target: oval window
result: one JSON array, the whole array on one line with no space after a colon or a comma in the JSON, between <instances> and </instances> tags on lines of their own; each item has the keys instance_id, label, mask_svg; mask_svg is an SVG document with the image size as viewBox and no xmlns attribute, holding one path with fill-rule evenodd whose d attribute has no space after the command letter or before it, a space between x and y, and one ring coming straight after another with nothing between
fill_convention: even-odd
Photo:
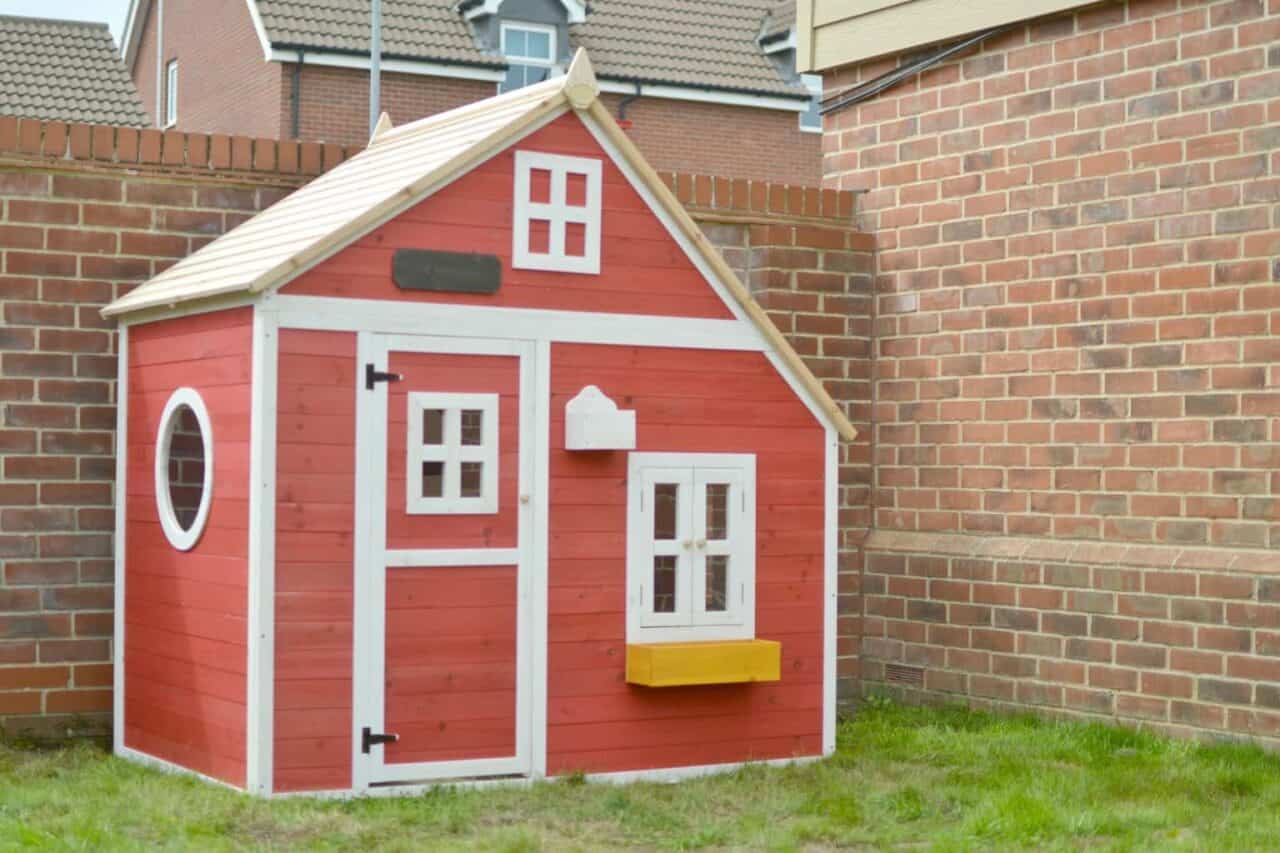
<instances>
[{"instance_id":1,"label":"oval window","mask_svg":"<svg viewBox=\"0 0 1280 853\"><path fill-rule=\"evenodd\" d=\"M194 389L185 387L177 390L170 397L162 414L156 440L155 485L158 515L166 537L172 546L180 550L190 550L200 538L208 517L213 485L213 441L209 415L201 397Z\"/></svg>"}]
</instances>

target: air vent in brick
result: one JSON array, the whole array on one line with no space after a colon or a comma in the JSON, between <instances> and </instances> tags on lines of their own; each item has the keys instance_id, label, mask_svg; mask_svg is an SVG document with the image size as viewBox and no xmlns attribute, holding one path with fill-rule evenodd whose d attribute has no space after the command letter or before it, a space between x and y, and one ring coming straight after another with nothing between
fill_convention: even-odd
<instances>
[{"instance_id":1,"label":"air vent in brick","mask_svg":"<svg viewBox=\"0 0 1280 853\"><path fill-rule=\"evenodd\" d=\"M919 687L923 685L924 672L923 668L898 664L885 664L885 680L890 683Z\"/></svg>"}]
</instances>

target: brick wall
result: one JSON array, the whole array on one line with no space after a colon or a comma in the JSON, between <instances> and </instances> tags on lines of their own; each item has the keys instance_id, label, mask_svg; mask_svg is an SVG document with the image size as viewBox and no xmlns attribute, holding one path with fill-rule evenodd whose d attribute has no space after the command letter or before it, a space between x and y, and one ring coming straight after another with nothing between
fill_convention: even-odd
<instances>
[{"instance_id":1,"label":"brick wall","mask_svg":"<svg viewBox=\"0 0 1280 853\"><path fill-rule=\"evenodd\" d=\"M828 116L824 161L829 186L865 190L860 223L877 239L874 492L866 651L873 683L914 678L887 665L922 666L924 690L1246 732L1275 693L1261 684L1280 678L1276 645L1261 633L1275 618L1269 584L1256 573L1275 570L1280 540L1280 54L1280 0L1119 0L1028 23L849 110ZM1094 540L1114 550L1077 549L1069 571L1048 558L971 561L954 556L975 544L1021 554L1026 541ZM840 70L825 81L831 92L878 75L897 63L889 59ZM1211 576L1170 572L1179 553L1216 562ZM1166 548L1153 563L1139 560L1148 548ZM1237 549L1253 548L1266 557L1236 559Z\"/></svg>"},{"instance_id":2,"label":"brick wall","mask_svg":"<svg viewBox=\"0 0 1280 853\"><path fill-rule=\"evenodd\" d=\"M280 119L281 64L265 62L262 48L244 0L164 0L163 60L179 59L178 128L188 132L229 133L271 140L288 134L289 125ZM156 122L156 3L143 28L132 76L142 96L144 107Z\"/></svg>"},{"instance_id":3,"label":"brick wall","mask_svg":"<svg viewBox=\"0 0 1280 853\"><path fill-rule=\"evenodd\" d=\"M321 140L362 146L369 139L369 74L361 70L308 65L304 62L300 82L299 138ZM381 106L397 125L496 95L496 83L489 82L393 73L384 73L381 82ZM294 64L283 65L279 80L281 94L279 126L282 136L293 135L293 82Z\"/></svg>"},{"instance_id":4,"label":"brick wall","mask_svg":"<svg viewBox=\"0 0 1280 853\"><path fill-rule=\"evenodd\" d=\"M822 135L800 131L798 113L735 106L643 97L627 106L627 118L633 122L627 133L657 168L674 171L764 180L816 187L822 179ZM602 99L616 118L621 96L605 95Z\"/></svg>"},{"instance_id":5,"label":"brick wall","mask_svg":"<svg viewBox=\"0 0 1280 853\"><path fill-rule=\"evenodd\" d=\"M77 126L0 117L0 461L0 733L59 737L109 731L112 621L115 342L112 325L97 313L102 305L351 154L352 148L213 135ZM869 390L870 243L851 227L852 194L669 173L664 177L751 286L864 431L860 443L847 449L842 466L843 519L865 527L870 479L866 396ZM857 531L843 540L842 605L851 631L861 610L856 584ZM855 672L858 648L851 634L842 640L842 673Z\"/></svg>"}]
</instances>

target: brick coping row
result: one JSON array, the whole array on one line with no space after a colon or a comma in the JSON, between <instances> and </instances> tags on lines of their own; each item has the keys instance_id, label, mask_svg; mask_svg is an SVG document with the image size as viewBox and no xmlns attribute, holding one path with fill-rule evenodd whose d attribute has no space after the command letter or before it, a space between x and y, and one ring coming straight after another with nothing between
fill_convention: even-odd
<instances>
[{"instance_id":1,"label":"brick coping row","mask_svg":"<svg viewBox=\"0 0 1280 853\"><path fill-rule=\"evenodd\" d=\"M946 533L926 533L877 529L870 532L863 545L866 551L890 551L977 558L995 558L1066 563L1101 564L1163 569L1212 569L1257 574L1280 574L1280 552L1217 548L1190 548L1155 545L1130 545L1084 541L1055 540L1026 537L980 536Z\"/></svg>"},{"instance_id":2,"label":"brick coping row","mask_svg":"<svg viewBox=\"0 0 1280 853\"><path fill-rule=\"evenodd\" d=\"M51 165L61 162L120 166L171 173L184 172L224 177L253 176L256 181L267 175L298 183L323 173L363 150L362 146L344 146L328 143L124 127L57 122L0 115L0 160ZM852 229L856 192L718 176L658 171L659 175L682 203L702 214L737 213L821 220Z\"/></svg>"}]
</instances>

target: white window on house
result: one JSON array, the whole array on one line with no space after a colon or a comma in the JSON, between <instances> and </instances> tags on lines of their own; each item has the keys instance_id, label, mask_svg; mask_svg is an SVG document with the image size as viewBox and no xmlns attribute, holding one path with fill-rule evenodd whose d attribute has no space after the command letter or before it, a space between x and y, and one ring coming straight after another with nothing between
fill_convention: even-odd
<instances>
[{"instance_id":1,"label":"white window on house","mask_svg":"<svg viewBox=\"0 0 1280 853\"><path fill-rule=\"evenodd\" d=\"M528 23L504 22L500 26L500 51L509 63L507 74L500 86L500 92L513 91L548 79L554 67L557 54L556 31L554 27Z\"/></svg>"},{"instance_id":2,"label":"white window on house","mask_svg":"<svg viewBox=\"0 0 1280 853\"><path fill-rule=\"evenodd\" d=\"M812 93L807 109L799 115L799 126L802 131L821 133L823 128L820 110L822 98L822 75L800 74L801 83Z\"/></svg>"},{"instance_id":3,"label":"white window on house","mask_svg":"<svg viewBox=\"0 0 1280 853\"><path fill-rule=\"evenodd\" d=\"M213 457L214 445L210 416L200 394L192 388L184 387L174 391L167 402L161 415L155 446L154 481L158 517L165 537L174 548L183 551L191 550L198 542L208 521L213 489L214 461Z\"/></svg>"},{"instance_id":4,"label":"white window on house","mask_svg":"<svg viewBox=\"0 0 1280 853\"><path fill-rule=\"evenodd\" d=\"M491 514L498 512L498 394L464 394L415 392L408 394L406 478L406 513L411 514Z\"/></svg>"},{"instance_id":5,"label":"white window on house","mask_svg":"<svg viewBox=\"0 0 1280 853\"><path fill-rule=\"evenodd\" d=\"M629 455L628 489L627 642L632 643L754 639L755 565L755 456L750 454L633 453Z\"/></svg>"},{"instance_id":6,"label":"white window on house","mask_svg":"<svg viewBox=\"0 0 1280 853\"><path fill-rule=\"evenodd\" d=\"M178 88L178 60L174 59L169 61L166 67L165 92L165 111L164 126L169 127L176 124L178 116L177 108Z\"/></svg>"},{"instance_id":7,"label":"white window on house","mask_svg":"<svg viewBox=\"0 0 1280 853\"><path fill-rule=\"evenodd\" d=\"M515 185L512 266L518 268L590 274L598 274L600 270L602 168L600 159L561 156L537 152L517 151L515 157Z\"/></svg>"}]
</instances>

